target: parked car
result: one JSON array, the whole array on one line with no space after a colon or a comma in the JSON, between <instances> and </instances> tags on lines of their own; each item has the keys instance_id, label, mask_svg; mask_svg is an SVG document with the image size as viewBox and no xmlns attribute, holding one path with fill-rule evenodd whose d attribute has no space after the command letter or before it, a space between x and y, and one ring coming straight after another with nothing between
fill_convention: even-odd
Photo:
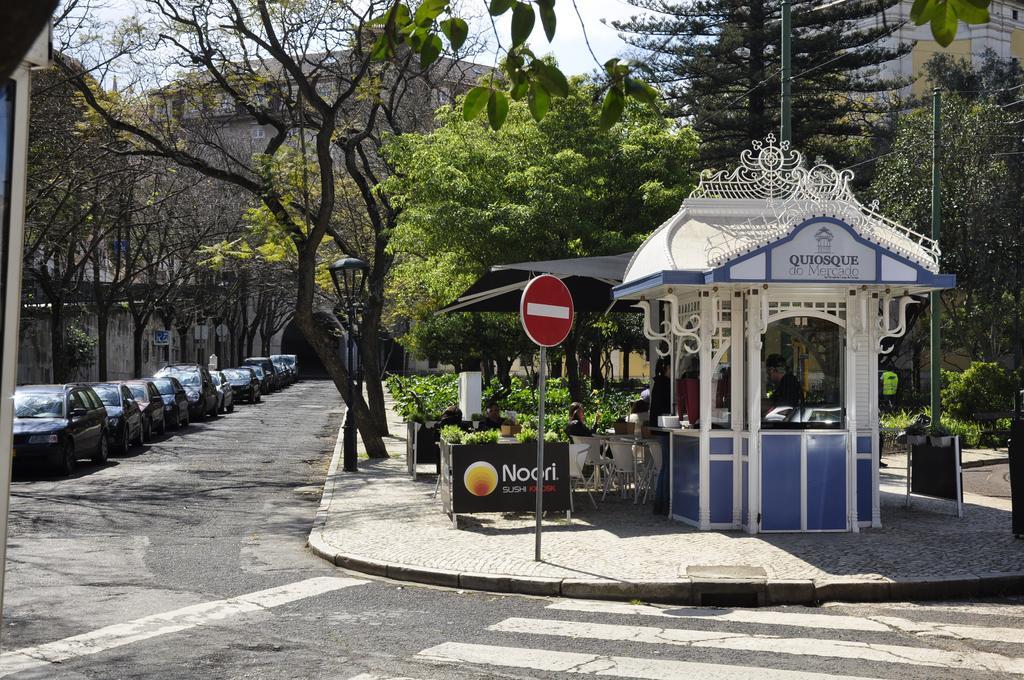
<instances>
[{"instance_id":1,"label":"parked car","mask_svg":"<svg viewBox=\"0 0 1024 680\"><path fill-rule=\"evenodd\" d=\"M207 368L199 364L169 364L161 369L156 373L156 377L175 377L185 390L189 405L188 409L191 419L198 419L206 416L217 417L219 400L218 393Z\"/></svg>"},{"instance_id":2,"label":"parked car","mask_svg":"<svg viewBox=\"0 0 1024 680\"><path fill-rule=\"evenodd\" d=\"M271 355L270 359L284 384L289 385L294 382L294 377L289 363L284 359L282 355Z\"/></svg>"},{"instance_id":3,"label":"parked car","mask_svg":"<svg viewBox=\"0 0 1024 680\"><path fill-rule=\"evenodd\" d=\"M144 438L144 424L142 414L130 391L125 385L118 383L94 383L90 385L105 407L107 415L107 433L112 453L125 455L133 444L142 445Z\"/></svg>"},{"instance_id":4,"label":"parked car","mask_svg":"<svg viewBox=\"0 0 1024 680\"><path fill-rule=\"evenodd\" d=\"M242 366L260 366L267 375L269 391L275 391L281 389L283 386L281 379L271 359L267 357L250 357L243 360Z\"/></svg>"},{"instance_id":5,"label":"parked car","mask_svg":"<svg viewBox=\"0 0 1024 680\"><path fill-rule=\"evenodd\" d=\"M270 384L270 378L260 365L251 365L242 367L253 372L260 384L261 394L266 394L272 391Z\"/></svg>"},{"instance_id":6,"label":"parked car","mask_svg":"<svg viewBox=\"0 0 1024 680\"><path fill-rule=\"evenodd\" d=\"M261 390L260 381L255 372L251 367L245 367L241 368L230 368L223 371L232 389L234 401L240 401L244 400L250 403L259 403L261 400Z\"/></svg>"},{"instance_id":7,"label":"parked car","mask_svg":"<svg viewBox=\"0 0 1024 680\"><path fill-rule=\"evenodd\" d=\"M13 456L15 462L41 459L55 466L62 475L73 474L78 459L86 457L98 464L106 462L108 456L107 417L105 408L97 395L88 386L75 384L60 385L35 385L17 387L14 395Z\"/></svg>"},{"instance_id":8,"label":"parked car","mask_svg":"<svg viewBox=\"0 0 1024 680\"><path fill-rule=\"evenodd\" d=\"M233 389L227 377L223 371L211 371L211 376L218 393L218 412L223 413L230 413L234 411L234 400Z\"/></svg>"},{"instance_id":9,"label":"parked car","mask_svg":"<svg viewBox=\"0 0 1024 680\"><path fill-rule=\"evenodd\" d=\"M159 392L164 405L165 422L174 429L189 425L190 421L188 398L185 389L175 377L154 377L149 379L157 388Z\"/></svg>"},{"instance_id":10,"label":"parked car","mask_svg":"<svg viewBox=\"0 0 1024 680\"><path fill-rule=\"evenodd\" d=\"M144 440L148 442L152 440L153 433L165 434L167 427L164 404L158 389L151 381L139 380L123 381L123 384L128 388L139 407L144 419Z\"/></svg>"},{"instance_id":11,"label":"parked car","mask_svg":"<svg viewBox=\"0 0 1024 680\"><path fill-rule=\"evenodd\" d=\"M292 354L281 354L277 355L271 355L271 359L275 361L275 362L279 360L288 368L291 378L291 382L297 382L299 379L299 369L296 355Z\"/></svg>"}]
</instances>

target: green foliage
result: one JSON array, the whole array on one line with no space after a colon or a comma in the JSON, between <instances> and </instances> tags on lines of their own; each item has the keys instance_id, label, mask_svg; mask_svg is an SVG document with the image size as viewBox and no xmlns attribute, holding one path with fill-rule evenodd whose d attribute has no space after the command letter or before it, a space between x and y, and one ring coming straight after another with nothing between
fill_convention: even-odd
<instances>
[{"instance_id":1,"label":"green foliage","mask_svg":"<svg viewBox=\"0 0 1024 680\"><path fill-rule=\"evenodd\" d=\"M494 131L502 129L510 100L520 101L529 94L530 108L538 121L544 117L551 96L566 97L568 92L567 78L553 62L537 56L527 44L534 31L538 14L548 43L554 39L557 23L554 0L491 0L487 10L493 20L511 11L511 43L501 62L502 81L499 85L492 74L486 86L477 87L463 102L464 120L472 120L480 114L486 102L489 124ZM413 14L407 4L397 1L369 23L380 28L380 34L370 54L376 61L393 59L399 46L406 46L419 56L424 68L435 62L443 50L442 35L446 38L453 52L458 52L468 36L468 23L457 16L448 0L423 0ZM607 80L604 108L608 113L602 117L602 129L608 129L620 119L626 96L657 109L660 94L652 87L635 76L636 65L627 60L613 59L604 64Z\"/></svg>"},{"instance_id":2,"label":"green foliage","mask_svg":"<svg viewBox=\"0 0 1024 680\"><path fill-rule=\"evenodd\" d=\"M951 436L952 432L944 420L940 420L937 424L933 422L929 428L929 435L936 437Z\"/></svg>"},{"instance_id":3,"label":"green foliage","mask_svg":"<svg viewBox=\"0 0 1024 680\"><path fill-rule=\"evenodd\" d=\"M520 432L516 436L516 438L519 443L532 443L537 441L537 433L536 429L532 428L523 427Z\"/></svg>"},{"instance_id":4,"label":"green foliage","mask_svg":"<svg viewBox=\"0 0 1024 680\"><path fill-rule=\"evenodd\" d=\"M959 20L969 24L983 24L989 21L988 7L991 0L915 0L911 8L910 17L918 26L930 23L932 33L938 43L944 47L948 47L956 37Z\"/></svg>"},{"instance_id":5,"label":"green foliage","mask_svg":"<svg viewBox=\"0 0 1024 680\"><path fill-rule=\"evenodd\" d=\"M466 433L457 425L450 425L443 427L440 434L442 439L450 444L458 444L462 443Z\"/></svg>"},{"instance_id":6,"label":"green foliage","mask_svg":"<svg viewBox=\"0 0 1024 680\"><path fill-rule=\"evenodd\" d=\"M446 408L458 402L458 377L454 374L434 374L430 375L402 377L394 374L387 377L386 385L395 401L396 412L409 421L417 413L423 414L427 420L436 420Z\"/></svg>"},{"instance_id":7,"label":"green foliage","mask_svg":"<svg viewBox=\"0 0 1024 680\"><path fill-rule=\"evenodd\" d=\"M468 445L477 444L497 444L500 438L500 431L495 429L476 432L467 433L462 436L462 443Z\"/></svg>"},{"instance_id":8,"label":"green foliage","mask_svg":"<svg viewBox=\"0 0 1024 680\"><path fill-rule=\"evenodd\" d=\"M569 440L568 434L564 428L550 428L545 430L544 437L545 442L550 443L567 443Z\"/></svg>"},{"instance_id":9,"label":"green foliage","mask_svg":"<svg viewBox=\"0 0 1024 680\"><path fill-rule=\"evenodd\" d=\"M998 364L991 362L973 362L963 373L943 371L943 386L941 392L943 411L960 420L971 420L977 412L994 411L1009 411L1013 409L1015 385L1013 378Z\"/></svg>"},{"instance_id":10,"label":"green foliage","mask_svg":"<svg viewBox=\"0 0 1024 680\"><path fill-rule=\"evenodd\" d=\"M97 339L76 326L70 326L65 329L64 338L65 359L69 369L73 370L91 367L95 361L95 354L97 343Z\"/></svg>"}]
</instances>

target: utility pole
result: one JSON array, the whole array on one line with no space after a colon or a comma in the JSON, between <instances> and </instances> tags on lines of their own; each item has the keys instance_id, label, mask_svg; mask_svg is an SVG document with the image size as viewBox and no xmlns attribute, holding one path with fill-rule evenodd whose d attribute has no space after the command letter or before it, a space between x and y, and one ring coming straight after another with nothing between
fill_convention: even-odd
<instances>
[{"instance_id":1,"label":"utility pole","mask_svg":"<svg viewBox=\"0 0 1024 680\"><path fill-rule=\"evenodd\" d=\"M941 317L941 303L939 291L931 291L930 296L930 382L932 423L936 424L940 423L941 413L940 389L941 385L940 363L941 347L940 325ZM937 86L933 91L932 177L931 198L931 219L932 239L937 243L940 237L941 227L941 173L939 163L941 144L941 95Z\"/></svg>"},{"instance_id":2,"label":"utility pole","mask_svg":"<svg viewBox=\"0 0 1024 680\"><path fill-rule=\"evenodd\" d=\"M791 79L792 75L791 56L792 29L791 18L791 0L782 0L781 7L781 115L780 145L792 141L791 118Z\"/></svg>"}]
</instances>

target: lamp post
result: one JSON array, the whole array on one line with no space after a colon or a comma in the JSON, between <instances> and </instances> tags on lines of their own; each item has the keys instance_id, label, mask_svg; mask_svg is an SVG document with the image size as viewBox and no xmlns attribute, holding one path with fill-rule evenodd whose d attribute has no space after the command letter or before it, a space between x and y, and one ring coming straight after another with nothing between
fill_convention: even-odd
<instances>
[{"instance_id":1,"label":"lamp post","mask_svg":"<svg viewBox=\"0 0 1024 680\"><path fill-rule=\"evenodd\" d=\"M358 258L342 258L330 265L329 270L337 295L345 308L348 328L347 337L347 405L343 436L343 471L348 472L357 472L356 432L353 411L355 396L356 375L353 369L357 327L356 318L357 301L361 297L365 283L365 276L369 267L366 262Z\"/></svg>"}]
</instances>

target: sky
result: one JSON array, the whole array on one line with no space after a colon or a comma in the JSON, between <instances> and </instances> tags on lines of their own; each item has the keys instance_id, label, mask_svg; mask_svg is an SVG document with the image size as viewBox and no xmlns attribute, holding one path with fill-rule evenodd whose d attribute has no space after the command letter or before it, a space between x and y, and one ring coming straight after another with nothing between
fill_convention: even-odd
<instances>
[{"instance_id":1,"label":"sky","mask_svg":"<svg viewBox=\"0 0 1024 680\"><path fill-rule=\"evenodd\" d=\"M556 0L557 25L555 39L552 43L548 43L538 20L529 44L538 55L553 53L564 73L570 75L591 72L608 59L622 55L627 47L618 37L616 31L609 24L614 20L622 20L640 12L622 0L575 0L583 19L582 25L571 0ZM510 11L497 24L503 44L508 44L510 33ZM583 29L597 59L597 63L588 51ZM475 1L483 5L485 0L468 0L467 5ZM603 18L609 25L602 24ZM486 31L491 32L489 25Z\"/></svg>"},{"instance_id":2,"label":"sky","mask_svg":"<svg viewBox=\"0 0 1024 680\"><path fill-rule=\"evenodd\" d=\"M626 47L611 27L600 22L627 18L638 11L623 0L575 0L583 19L582 25L571 0L556 0L557 25L555 40L548 44L538 17L530 43L537 55L554 54L563 72L569 75L591 72L610 58L622 55ZM106 21L115 21L134 12L135 0L107 0L100 13ZM483 63L493 62L494 37L490 22L485 17L470 24L485 34L492 47L491 56L481 55L474 60ZM485 15L488 0L463 0L463 7L468 15ZM511 12L507 12L496 24L502 44L507 45L510 38ZM584 36L584 28L592 49L598 61L589 54Z\"/></svg>"}]
</instances>

